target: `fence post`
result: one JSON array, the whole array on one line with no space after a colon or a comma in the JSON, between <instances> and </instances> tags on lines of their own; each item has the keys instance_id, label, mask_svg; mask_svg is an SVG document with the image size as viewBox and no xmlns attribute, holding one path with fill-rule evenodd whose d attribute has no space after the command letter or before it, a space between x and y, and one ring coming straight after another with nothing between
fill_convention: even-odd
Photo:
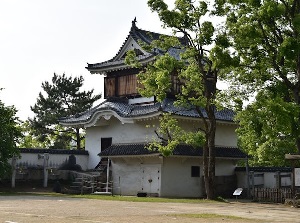
<instances>
[{"instance_id":1,"label":"fence post","mask_svg":"<svg viewBox=\"0 0 300 223\"><path fill-rule=\"evenodd\" d=\"M278 170L276 173L275 171L276 184L276 188L281 188L281 182L280 173Z\"/></svg>"},{"instance_id":2,"label":"fence post","mask_svg":"<svg viewBox=\"0 0 300 223\"><path fill-rule=\"evenodd\" d=\"M12 188L15 188L15 184L16 172L16 160L17 160L16 156L13 156L12 159L12 179L11 184Z\"/></svg>"},{"instance_id":3,"label":"fence post","mask_svg":"<svg viewBox=\"0 0 300 223\"><path fill-rule=\"evenodd\" d=\"M46 187L47 187L48 179L48 167L49 153L44 153L43 157L44 159L44 166L43 164L44 168L44 181L43 186Z\"/></svg>"},{"instance_id":4,"label":"fence post","mask_svg":"<svg viewBox=\"0 0 300 223\"><path fill-rule=\"evenodd\" d=\"M255 196L255 193L254 188L255 190L254 181L254 171L250 171L251 181L251 187L253 192L252 195L252 200Z\"/></svg>"},{"instance_id":5,"label":"fence post","mask_svg":"<svg viewBox=\"0 0 300 223\"><path fill-rule=\"evenodd\" d=\"M83 173L81 176L82 176L81 181L81 195L83 195L84 179Z\"/></svg>"},{"instance_id":6,"label":"fence post","mask_svg":"<svg viewBox=\"0 0 300 223\"><path fill-rule=\"evenodd\" d=\"M110 169L109 171L110 164L109 166L110 162L110 161L108 158L107 167L106 171L107 169L106 176L107 180L106 178L107 181L106 182L106 191L108 194L109 182L109 173Z\"/></svg>"},{"instance_id":7,"label":"fence post","mask_svg":"<svg viewBox=\"0 0 300 223\"><path fill-rule=\"evenodd\" d=\"M94 176L92 176L91 179L91 190L93 194L94 192Z\"/></svg>"},{"instance_id":8,"label":"fence post","mask_svg":"<svg viewBox=\"0 0 300 223\"><path fill-rule=\"evenodd\" d=\"M250 190L250 182L249 167L248 156L247 154L246 161L246 168L247 182L247 196L249 199L251 195Z\"/></svg>"}]
</instances>

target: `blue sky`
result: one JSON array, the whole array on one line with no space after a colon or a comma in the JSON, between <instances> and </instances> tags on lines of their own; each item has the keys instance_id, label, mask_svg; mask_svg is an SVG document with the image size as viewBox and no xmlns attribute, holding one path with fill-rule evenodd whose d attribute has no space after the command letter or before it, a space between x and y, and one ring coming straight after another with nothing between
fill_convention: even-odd
<instances>
[{"instance_id":1,"label":"blue sky","mask_svg":"<svg viewBox=\"0 0 300 223\"><path fill-rule=\"evenodd\" d=\"M0 100L7 105L14 105L18 111L17 115L23 120L34 116L29 107L34 105L41 89L42 82L51 80L54 72L58 74L65 73L69 76L83 76L85 80L85 89L94 88L96 93L102 93L102 79L100 75L92 75L84 68L89 63L96 63L110 59L116 54L129 32L132 20L137 16L137 27L144 29L157 32L169 33L162 29L157 14L151 12L147 5L147 0L31 0L0 0L0 88L4 88L0 93Z\"/></svg>"}]
</instances>

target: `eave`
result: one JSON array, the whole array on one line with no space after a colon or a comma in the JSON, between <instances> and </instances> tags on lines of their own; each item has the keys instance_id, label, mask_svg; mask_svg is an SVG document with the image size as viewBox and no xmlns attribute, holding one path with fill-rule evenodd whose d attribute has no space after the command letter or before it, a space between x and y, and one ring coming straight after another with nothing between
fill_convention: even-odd
<instances>
[{"instance_id":1,"label":"eave","mask_svg":"<svg viewBox=\"0 0 300 223\"><path fill-rule=\"evenodd\" d=\"M100 74L104 75L109 72L114 71L123 70L133 68L125 63L124 59L120 59L122 60L114 61L108 61L104 62L97 66L97 64L95 64L95 67L91 67L93 66L90 64L85 68L92 74ZM142 65L146 65L155 60L155 55L151 54L143 56L138 56L137 59L141 64Z\"/></svg>"},{"instance_id":2,"label":"eave","mask_svg":"<svg viewBox=\"0 0 300 223\"><path fill-rule=\"evenodd\" d=\"M152 155L157 154L161 155L157 148L152 150L148 149L148 145L144 143L131 143L127 144L114 144L109 147L103 151L101 151L98 155L102 157L135 157ZM203 148L195 148L189 145L183 144L178 144L174 149L170 157L190 158L195 157L193 158L198 158L203 157ZM221 159L226 159L235 160L246 159L247 155L237 148L235 147L215 147L215 154L216 158Z\"/></svg>"}]
</instances>

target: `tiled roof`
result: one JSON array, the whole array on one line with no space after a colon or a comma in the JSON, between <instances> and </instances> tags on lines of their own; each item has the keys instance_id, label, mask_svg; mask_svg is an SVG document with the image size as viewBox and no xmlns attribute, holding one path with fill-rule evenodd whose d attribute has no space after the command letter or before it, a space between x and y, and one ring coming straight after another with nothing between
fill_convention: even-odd
<instances>
[{"instance_id":1,"label":"tiled roof","mask_svg":"<svg viewBox=\"0 0 300 223\"><path fill-rule=\"evenodd\" d=\"M67 123L71 124L72 123L77 123L79 124L88 122L93 116L96 113L109 110L116 112L120 117L125 118L131 118L140 117L161 112L159 111L172 113L172 114L186 117L197 118L201 118L197 112L193 107L189 108L177 107L174 104L174 100L170 99L165 99L162 103L158 102L153 104L145 105L131 105L126 102L118 101L106 101L95 107L85 112L66 118L62 118L59 120L61 124ZM235 114L231 109L225 109L220 111L216 111L215 115L217 120L223 121L227 121L232 122ZM207 117L205 110L202 110L204 117Z\"/></svg>"},{"instance_id":2,"label":"tiled roof","mask_svg":"<svg viewBox=\"0 0 300 223\"><path fill-rule=\"evenodd\" d=\"M249 167L249 171L258 172L292 172L293 168L291 167ZM244 172L246 171L246 167L236 167L236 171Z\"/></svg>"},{"instance_id":3,"label":"tiled roof","mask_svg":"<svg viewBox=\"0 0 300 223\"><path fill-rule=\"evenodd\" d=\"M103 151L98 154L100 156L124 156L141 155L158 154L158 152L156 151L152 151L148 150L145 144L116 144L109 147Z\"/></svg>"},{"instance_id":4,"label":"tiled roof","mask_svg":"<svg viewBox=\"0 0 300 223\"><path fill-rule=\"evenodd\" d=\"M134 22L133 20L131 29L128 36L126 38L119 50L117 54L111 59L103 62L92 64L88 64L87 69L90 70L96 70L100 68L116 67L121 65L125 65L124 60L125 59L116 60L117 56L119 55L129 38L131 37L137 42L141 41L149 45L153 40L157 40L164 34L160 34L155 32L148 31L141 29L140 29L136 26L135 21ZM142 55L138 56L138 60L142 63L149 60L153 58L154 60L155 55L165 53L159 49L157 49L152 52L148 52L148 54L146 55ZM174 47L169 49L168 52L170 55L179 60L179 56L182 50ZM185 38L178 38L181 43L185 45L187 44L187 42Z\"/></svg>"},{"instance_id":5,"label":"tiled roof","mask_svg":"<svg viewBox=\"0 0 300 223\"><path fill-rule=\"evenodd\" d=\"M114 66L116 67L121 65L125 65L125 63L124 59L113 61L115 60L111 59L110 60L98 63L92 64L88 64L88 67L85 67L89 70L97 69L102 68L114 67ZM152 54L148 54L150 55L142 55L138 56L138 60L142 63L143 63L143 61L149 60L153 57L154 59L154 55ZM130 68L129 65L128 68Z\"/></svg>"},{"instance_id":6,"label":"tiled roof","mask_svg":"<svg viewBox=\"0 0 300 223\"><path fill-rule=\"evenodd\" d=\"M83 155L89 155L88 151L82 150L72 150L54 149L49 149L31 148L20 148L20 153L36 153L40 154L44 153L55 154L66 154Z\"/></svg>"},{"instance_id":7,"label":"tiled roof","mask_svg":"<svg viewBox=\"0 0 300 223\"><path fill-rule=\"evenodd\" d=\"M146 144L116 144L109 147L105 150L98 154L98 155L103 157L118 156L129 156L142 155L159 154L159 152L157 151L149 151ZM216 157L223 158L245 158L246 156L247 155L237 148L229 147L216 147ZM203 152L202 148L195 148L191 146L187 145L178 145L174 150L172 155L177 156L202 156Z\"/></svg>"}]
</instances>

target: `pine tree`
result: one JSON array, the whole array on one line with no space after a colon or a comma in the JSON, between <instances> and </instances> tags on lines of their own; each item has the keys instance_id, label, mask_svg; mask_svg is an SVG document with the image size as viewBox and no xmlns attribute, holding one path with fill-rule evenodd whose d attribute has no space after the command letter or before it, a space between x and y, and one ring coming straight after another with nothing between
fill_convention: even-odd
<instances>
[{"instance_id":1,"label":"pine tree","mask_svg":"<svg viewBox=\"0 0 300 223\"><path fill-rule=\"evenodd\" d=\"M43 92L40 92L35 105L30 108L35 114L34 118L29 120L34 133L38 138L39 141L47 143L50 148L65 149L69 147L71 142L76 142L77 149L81 149L81 143L84 136L82 136L82 131L79 126L75 128L61 127L59 124L59 118L75 115L91 108L94 102L101 98L101 94L93 95L94 90L86 91L80 91L84 81L83 77L81 76L73 78L72 77L68 77L64 74L60 76L54 73L51 84L47 81L43 82L42 85Z\"/></svg>"}]
</instances>

